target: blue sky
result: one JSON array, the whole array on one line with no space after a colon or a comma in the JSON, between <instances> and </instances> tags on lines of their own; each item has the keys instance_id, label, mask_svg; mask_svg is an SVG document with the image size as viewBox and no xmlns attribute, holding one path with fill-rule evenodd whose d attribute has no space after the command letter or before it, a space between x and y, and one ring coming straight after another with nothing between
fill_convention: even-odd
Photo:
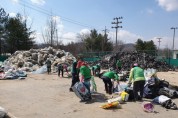
<instances>
[{"instance_id":1,"label":"blue sky","mask_svg":"<svg viewBox=\"0 0 178 118\"><path fill-rule=\"evenodd\" d=\"M88 33L91 29L95 28L99 33L104 33L105 25L108 30L108 34L110 39L115 43L115 29L111 27L116 25L110 23L116 21L112 19L119 16L124 18L118 21L122 21L120 25L124 28L119 28L118 32L118 39L126 43L135 43L138 38L140 38L145 41L153 40L158 47L159 44L157 39L161 37L160 48L164 48L168 47L172 49L173 41L173 30L169 29L172 27L178 27L178 0L0 0L0 7L4 8L6 12L13 16L17 13L28 16L28 23L36 33L36 42L43 42L41 35L46 25L47 19L49 19L51 14L56 20L58 24L58 32L60 39L65 44L72 41L78 41L77 37L76 37L78 33ZM178 28L175 33L175 49L178 49Z\"/></svg>"}]
</instances>

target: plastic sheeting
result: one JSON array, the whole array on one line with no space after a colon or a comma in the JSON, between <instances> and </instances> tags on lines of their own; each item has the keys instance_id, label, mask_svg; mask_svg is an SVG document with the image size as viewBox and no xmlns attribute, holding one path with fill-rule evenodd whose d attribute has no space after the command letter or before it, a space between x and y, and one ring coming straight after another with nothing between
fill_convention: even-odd
<instances>
[{"instance_id":1,"label":"plastic sheeting","mask_svg":"<svg viewBox=\"0 0 178 118\"><path fill-rule=\"evenodd\" d=\"M31 72L34 74L42 74L47 72L47 67L48 66L44 65L43 66L35 71Z\"/></svg>"},{"instance_id":2,"label":"plastic sheeting","mask_svg":"<svg viewBox=\"0 0 178 118\"><path fill-rule=\"evenodd\" d=\"M151 68L147 68L149 69L144 70L144 75L147 82L152 76L156 74L156 69Z\"/></svg>"},{"instance_id":3,"label":"plastic sheeting","mask_svg":"<svg viewBox=\"0 0 178 118\"><path fill-rule=\"evenodd\" d=\"M3 109L0 105L0 118L4 118L5 117L7 113L4 108Z\"/></svg>"}]
</instances>

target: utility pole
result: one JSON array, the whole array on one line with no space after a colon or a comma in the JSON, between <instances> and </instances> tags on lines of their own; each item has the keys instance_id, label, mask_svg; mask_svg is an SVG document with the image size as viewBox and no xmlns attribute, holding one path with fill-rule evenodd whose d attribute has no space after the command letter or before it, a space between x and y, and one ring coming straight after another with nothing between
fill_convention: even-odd
<instances>
[{"instance_id":1,"label":"utility pole","mask_svg":"<svg viewBox=\"0 0 178 118\"><path fill-rule=\"evenodd\" d=\"M158 44L159 42L158 49L158 59L160 55L159 56L160 50L159 52L160 45L160 41L161 43L160 39L163 39L159 37L157 38L158 40Z\"/></svg>"},{"instance_id":2,"label":"utility pole","mask_svg":"<svg viewBox=\"0 0 178 118\"><path fill-rule=\"evenodd\" d=\"M104 31L103 29L104 33L104 39L102 41L102 53L104 50L104 46L107 36L107 34L106 34L108 30L107 28L106 30L106 25Z\"/></svg>"},{"instance_id":3,"label":"utility pole","mask_svg":"<svg viewBox=\"0 0 178 118\"><path fill-rule=\"evenodd\" d=\"M173 45L172 50L174 50L174 46L175 34L175 30L178 29L178 27L171 27L173 28L170 28L174 30L173 37Z\"/></svg>"},{"instance_id":4,"label":"utility pole","mask_svg":"<svg viewBox=\"0 0 178 118\"><path fill-rule=\"evenodd\" d=\"M160 39L163 39L159 37L158 39L157 37L159 45L158 47L158 51L159 51L160 45L160 41L161 43Z\"/></svg>"},{"instance_id":5,"label":"utility pole","mask_svg":"<svg viewBox=\"0 0 178 118\"><path fill-rule=\"evenodd\" d=\"M111 23L116 25L115 27L111 27L116 29L116 47L117 45L117 32L118 28L122 28L123 27L118 25L118 24L123 22L119 21L119 19L123 19L123 17L116 17L112 20L116 20L116 22L113 22Z\"/></svg>"},{"instance_id":6,"label":"utility pole","mask_svg":"<svg viewBox=\"0 0 178 118\"><path fill-rule=\"evenodd\" d=\"M174 50L174 46L175 34L175 30L178 29L178 27L172 27L170 28L174 30L173 37L173 41L172 54L172 59L173 57Z\"/></svg>"}]
</instances>

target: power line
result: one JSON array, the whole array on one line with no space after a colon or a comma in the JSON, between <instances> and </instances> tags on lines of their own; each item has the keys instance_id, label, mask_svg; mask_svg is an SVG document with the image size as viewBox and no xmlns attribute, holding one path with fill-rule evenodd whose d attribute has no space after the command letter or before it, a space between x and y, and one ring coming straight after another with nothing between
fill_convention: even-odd
<instances>
[{"instance_id":1,"label":"power line","mask_svg":"<svg viewBox=\"0 0 178 118\"><path fill-rule=\"evenodd\" d=\"M50 14L49 11L46 10L36 6L32 5L29 3L23 0L18 2L20 3L19 4L24 6L24 4L26 8L27 7L38 12L45 14L49 16L51 16L51 12ZM90 28L94 28L93 27L85 24L83 24L80 22L67 18L60 15L59 15L62 20L75 24L81 26Z\"/></svg>"}]
</instances>

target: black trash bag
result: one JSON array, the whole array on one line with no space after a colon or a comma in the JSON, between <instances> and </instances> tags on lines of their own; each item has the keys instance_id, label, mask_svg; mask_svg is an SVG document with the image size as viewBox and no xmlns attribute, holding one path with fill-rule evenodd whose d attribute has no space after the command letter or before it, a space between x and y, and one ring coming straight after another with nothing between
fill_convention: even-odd
<instances>
[{"instance_id":1,"label":"black trash bag","mask_svg":"<svg viewBox=\"0 0 178 118\"><path fill-rule=\"evenodd\" d=\"M132 87L127 87L125 90L125 92L129 94L128 102L129 101L133 101L134 100L134 96L133 89Z\"/></svg>"},{"instance_id":2,"label":"black trash bag","mask_svg":"<svg viewBox=\"0 0 178 118\"><path fill-rule=\"evenodd\" d=\"M160 88L159 91L159 95L164 95L170 98L174 98L178 95L177 94L176 90L171 89L166 87L162 88Z\"/></svg>"},{"instance_id":3,"label":"black trash bag","mask_svg":"<svg viewBox=\"0 0 178 118\"><path fill-rule=\"evenodd\" d=\"M178 109L176 104L170 99L166 101L161 104L161 105L167 109L177 110Z\"/></svg>"}]
</instances>

